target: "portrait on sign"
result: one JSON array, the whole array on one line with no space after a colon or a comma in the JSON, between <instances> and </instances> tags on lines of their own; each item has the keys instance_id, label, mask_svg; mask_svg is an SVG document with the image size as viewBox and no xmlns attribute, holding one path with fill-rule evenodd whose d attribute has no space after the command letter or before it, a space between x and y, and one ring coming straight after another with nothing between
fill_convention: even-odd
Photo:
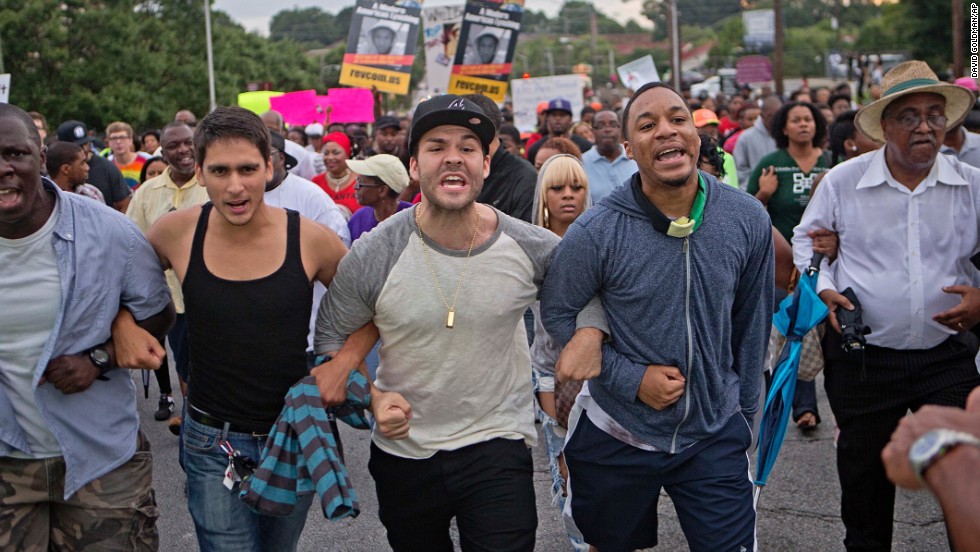
<instances>
[{"instance_id":1,"label":"portrait on sign","mask_svg":"<svg viewBox=\"0 0 980 552\"><path fill-rule=\"evenodd\" d=\"M511 38L511 30L474 24L470 26L470 34L464 58L464 65L491 64L498 64L505 63Z\"/></svg>"},{"instance_id":2,"label":"portrait on sign","mask_svg":"<svg viewBox=\"0 0 980 552\"><path fill-rule=\"evenodd\" d=\"M362 31L357 46L356 54L379 55L390 55L397 56L404 55L406 50L406 38L408 25L398 22L370 17L364 17L361 27Z\"/></svg>"}]
</instances>

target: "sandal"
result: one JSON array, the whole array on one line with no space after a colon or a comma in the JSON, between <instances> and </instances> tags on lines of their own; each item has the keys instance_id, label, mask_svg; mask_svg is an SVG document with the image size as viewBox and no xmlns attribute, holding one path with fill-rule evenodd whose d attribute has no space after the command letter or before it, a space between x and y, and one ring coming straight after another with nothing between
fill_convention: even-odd
<instances>
[{"instance_id":1,"label":"sandal","mask_svg":"<svg viewBox=\"0 0 980 552\"><path fill-rule=\"evenodd\" d=\"M796 424L800 430L807 431L815 429L819 423L816 416L813 412L805 412L796 420Z\"/></svg>"}]
</instances>

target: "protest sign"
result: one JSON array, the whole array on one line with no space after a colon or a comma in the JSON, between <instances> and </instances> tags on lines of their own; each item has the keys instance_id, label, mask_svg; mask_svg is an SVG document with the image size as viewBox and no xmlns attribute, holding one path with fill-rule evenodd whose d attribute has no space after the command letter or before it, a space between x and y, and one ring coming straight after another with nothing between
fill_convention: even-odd
<instances>
[{"instance_id":1,"label":"protest sign","mask_svg":"<svg viewBox=\"0 0 980 552\"><path fill-rule=\"evenodd\" d=\"M646 84L650 82L658 82L661 80L657 72L654 61L651 55L646 55L616 68L621 82L624 86L634 91Z\"/></svg>"},{"instance_id":2,"label":"protest sign","mask_svg":"<svg viewBox=\"0 0 980 552\"><path fill-rule=\"evenodd\" d=\"M10 86L11 76L10 74L0 74L0 103L9 103Z\"/></svg>"},{"instance_id":3,"label":"protest sign","mask_svg":"<svg viewBox=\"0 0 980 552\"><path fill-rule=\"evenodd\" d=\"M270 98L283 95L283 92L275 91L252 91L239 93L237 102L239 106L259 115L271 109Z\"/></svg>"},{"instance_id":4,"label":"protest sign","mask_svg":"<svg viewBox=\"0 0 980 552\"><path fill-rule=\"evenodd\" d=\"M306 90L291 92L270 98L270 107L281 114L284 122L290 125L305 125L315 122L322 122L324 118L323 114L319 112L316 102L316 90Z\"/></svg>"},{"instance_id":5,"label":"protest sign","mask_svg":"<svg viewBox=\"0 0 980 552\"><path fill-rule=\"evenodd\" d=\"M511 80L511 93L514 110L514 125L522 132L533 132L537 124L536 108L539 103L561 98L568 100L571 104L574 120L578 119L584 105L583 98L583 92L585 81L580 74L565 75Z\"/></svg>"},{"instance_id":6,"label":"protest sign","mask_svg":"<svg viewBox=\"0 0 980 552\"><path fill-rule=\"evenodd\" d=\"M447 90L456 53L464 8L464 3L456 5L425 7L421 11L422 19L424 47L426 59L426 88L432 94L441 94Z\"/></svg>"},{"instance_id":7,"label":"protest sign","mask_svg":"<svg viewBox=\"0 0 980 552\"><path fill-rule=\"evenodd\" d=\"M376 87L380 91L402 94L408 94L411 68L413 63L419 26L420 4L413 0L358 0L351 22L347 48L341 68L340 84L356 87Z\"/></svg>"},{"instance_id":8,"label":"protest sign","mask_svg":"<svg viewBox=\"0 0 980 552\"><path fill-rule=\"evenodd\" d=\"M523 0L469 0L465 8L448 91L455 94L481 93L498 102L504 101L523 13Z\"/></svg>"},{"instance_id":9,"label":"protest sign","mask_svg":"<svg viewBox=\"0 0 980 552\"><path fill-rule=\"evenodd\" d=\"M329 105L329 123L367 123L374 122L374 99L371 90L362 88L330 88L327 96L317 96L318 101L325 113Z\"/></svg>"}]
</instances>

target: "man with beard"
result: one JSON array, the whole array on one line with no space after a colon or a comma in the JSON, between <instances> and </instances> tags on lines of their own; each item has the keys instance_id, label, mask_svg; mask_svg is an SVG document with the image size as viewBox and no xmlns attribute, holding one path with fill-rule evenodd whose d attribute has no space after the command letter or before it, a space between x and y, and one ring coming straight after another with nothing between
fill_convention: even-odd
<instances>
[{"instance_id":1,"label":"man with beard","mask_svg":"<svg viewBox=\"0 0 980 552\"><path fill-rule=\"evenodd\" d=\"M847 550L891 550L895 488L887 479L880 454L906 412L930 404L963 408L971 390L980 384L974 358L977 352L977 338L969 331L978 321L976 306L980 298L975 267L970 259L978 252L978 220L980 216L980 172L952 156L940 154L945 134L962 122L976 101L971 90L941 82L925 62L909 60L892 68L882 80L883 97L859 110L854 123L868 137L886 146L839 165L825 174L793 235L794 263L803 270L814 252L808 231L826 228L838 234L838 255L833 264L822 266L816 290L830 309L833 329L828 329L824 339L826 392L840 432L837 447L837 464L841 489L841 516L846 529L844 543ZM838 313L854 307L841 293L850 287L862 306L862 321L872 330L862 352L844 353ZM958 442L947 435L919 463L922 470Z\"/></svg>"},{"instance_id":2,"label":"man with beard","mask_svg":"<svg viewBox=\"0 0 980 552\"><path fill-rule=\"evenodd\" d=\"M543 111L546 132L540 139L530 146L527 157L528 161L534 164L538 150L548 137L562 137L571 139L578 147L581 153L588 151L592 146L591 142L570 132L573 120L571 103L567 100L562 98L557 98L548 102L548 107Z\"/></svg>"},{"instance_id":3,"label":"man with beard","mask_svg":"<svg viewBox=\"0 0 980 552\"><path fill-rule=\"evenodd\" d=\"M752 423L758 404L773 304L774 256L769 217L758 201L698 171L700 140L684 98L663 83L649 83L636 92L625 109L626 152L639 166L630 181L579 217L563 237L542 290L541 313L546 331L562 344L571 339L577 314L597 293L606 310L611 340L591 329L579 330L592 335L593 347L601 347L601 368L565 348L556 368L559 379L588 380L578 396L564 449L569 475L567 508L588 543L602 550L633 550L657 545L657 505L662 488L670 495L691 551L755 549L755 514L747 452L752 443Z\"/></svg>"},{"instance_id":4,"label":"man with beard","mask_svg":"<svg viewBox=\"0 0 980 552\"><path fill-rule=\"evenodd\" d=\"M589 190L593 203L597 203L627 181L637 170L636 162L627 156L621 141L621 124L617 114L610 110L603 110L594 115L593 124L596 141L594 147L582 155L583 165L589 180Z\"/></svg>"},{"instance_id":5,"label":"man with beard","mask_svg":"<svg viewBox=\"0 0 980 552\"><path fill-rule=\"evenodd\" d=\"M456 95L440 95L419 104L410 133L411 175L421 183L422 202L414 208L401 211L356 241L337 273L317 320L316 352L334 354L334 360L313 370L323 399L328 404L344 400L343 382L374 343L357 339L356 330L373 321L381 335L380 362L370 401L376 421L369 464L378 495L379 515L394 551L452 550L450 523L455 517L463 547L508 552L533 550L537 522L529 447L536 439L533 417L530 360L524 328L519 324L527 307L534 302L558 238L549 231L522 222L476 200L490 168L489 145L497 137L493 123L476 104ZM592 307L583 317L594 316L599 310Z\"/></svg>"},{"instance_id":6,"label":"man with beard","mask_svg":"<svg viewBox=\"0 0 980 552\"><path fill-rule=\"evenodd\" d=\"M161 175L147 181L136 190L126 214L145 234L158 219L169 212L205 203L208 199L206 190L199 185L196 177L192 129L184 122L171 122L162 129L161 140L161 153L168 166ZM189 367L189 358L184 300L179 282L172 270L167 270L166 275L177 314L176 321L168 336L173 356L170 360L178 376L182 394L185 390ZM175 404L172 395L168 366L162 366L155 374L161 389L160 405L155 416L158 420L170 418L168 425L172 433L179 434L181 418L174 414Z\"/></svg>"}]
</instances>

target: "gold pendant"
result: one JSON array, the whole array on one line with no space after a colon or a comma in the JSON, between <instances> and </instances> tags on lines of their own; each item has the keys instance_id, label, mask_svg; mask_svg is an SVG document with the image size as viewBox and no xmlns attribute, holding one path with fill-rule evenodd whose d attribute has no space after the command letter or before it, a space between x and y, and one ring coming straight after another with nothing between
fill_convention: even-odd
<instances>
[{"instance_id":1,"label":"gold pendant","mask_svg":"<svg viewBox=\"0 0 980 552\"><path fill-rule=\"evenodd\" d=\"M452 329L454 325L454 317L455 315L454 310L449 310L447 318L446 326L447 328Z\"/></svg>"}]
</instances>

